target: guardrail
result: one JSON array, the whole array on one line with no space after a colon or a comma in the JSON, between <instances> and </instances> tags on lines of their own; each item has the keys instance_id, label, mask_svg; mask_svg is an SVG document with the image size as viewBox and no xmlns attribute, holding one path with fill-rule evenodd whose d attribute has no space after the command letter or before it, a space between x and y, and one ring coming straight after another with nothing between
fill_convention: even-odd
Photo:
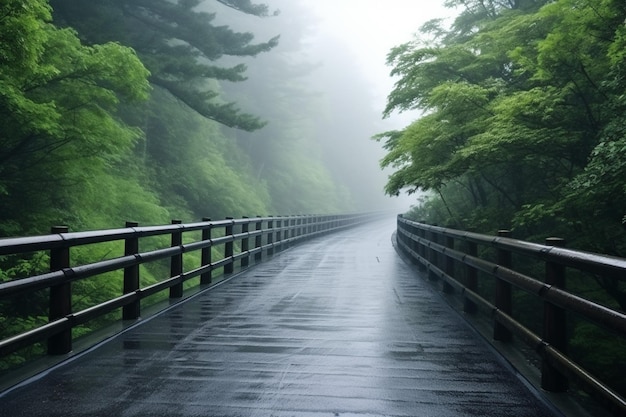
<instances>
[{"instance_id":1,"label":"guardrail","mask_svg":"<svg viewBox=\"0 0 626 417\"><path fill-rule=\"evenodd\" d=\"M147 297L168 289L170 299L180 299L183 295L183 283L195 277L200 277L200 285L212 284L212 272L222 268L224 274L232 274L238 261L242 269L300 241L356 225L371 220L372 214L316 216L314 215L228 219L216 221L204 218L202 222L183 224L176 220L170 225L140 227L137 223L128 222L125 228L71 233L67 227L53 227L51 235L0 239L0 255L17 255L41 251L49 252L50 272L0 283L0 300L49 288L49 323L0 341L0 358L25 347L47 340L47 352L51 355L64 354L72 351L72 328L121 308L123 321L138 319L141 312L141 301ZM123 295L77 312L72 312L72 283L98 276L113 271L123 272ZM72 251L81 246L115 241L123 242L124 252L121 256L82 265L71 265ZM169 261L170 273L168 277L150 286L140 288L140 266L161 260ZM141 253L142 240L157 236L166 236L170 243L167 247L158 247ZM200 266L191 270L184 270L183 255L200 251ZM212 259L215 255L214 248L220 248L223 255L220 259Z\"/></svg>"},{"instance_id":2,"label":"guardrail","mask_svg":"<svg viewBox=\"0 0 626 417\"><path fill-rule=\"evenodd\" d=\"M578 364L567 353L567 331L566 312L573 312L578 316L607 328L618 337L626 337L626 314L568 292L565 288L565 273L568 268L624 281L626 277L626 259L612 257L566 249L562 247L563 239L549 238L544 245L512 239L508 231L501 231L498 236L490 236L420 223L408 220L399 215L398 219L397 238L399 248L421 267L426 269L430 278L443 280L443 292L459 292L463 298L463 310L471 315L482 309L491 312L493 319L493 339L508 343L514 334L533 349L541 357L541 385L546 391L559 392L567 390L568 380L573 379L586 391L601 401L614 416L626 416L626 398ZM512 317L512 286L541 299L543 303L543 318L542 335L537 334ZM542 280L517 271L512 267L512 254L533 258L545 263L545 275ZM494 279L494 292L488 299L478 293L478 272ZM496 262L491 261L478 255L487 248L496 249Z\"/></svg>"}]
</instances>

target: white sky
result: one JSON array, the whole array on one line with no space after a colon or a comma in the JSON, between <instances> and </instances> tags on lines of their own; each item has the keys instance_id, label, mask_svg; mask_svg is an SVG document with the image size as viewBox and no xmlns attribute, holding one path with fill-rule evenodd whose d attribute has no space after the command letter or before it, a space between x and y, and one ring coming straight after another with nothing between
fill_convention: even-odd
<instances>
[{"instance_id":1,"label":"white sky","mask_svg":"<svg viewBox=\"0 0 626 417\"><path fill-rule=\"evenodd\" d=\"M391 48L411 40L420 27L430 19L455 16L454 11L443 7L443 0L302 0L303 3L318 15L321 22L319 29L321 35L336 37L347 44L354 53L364 71L366 78L371 81L375 106L382 111L386 103L386 98L393 87L394 80L388 75L392 68L385 65L386 57ZM410 121L411 114L403 118L396 117L397 122L403 127Z\"/></svg>"}]
</instances>

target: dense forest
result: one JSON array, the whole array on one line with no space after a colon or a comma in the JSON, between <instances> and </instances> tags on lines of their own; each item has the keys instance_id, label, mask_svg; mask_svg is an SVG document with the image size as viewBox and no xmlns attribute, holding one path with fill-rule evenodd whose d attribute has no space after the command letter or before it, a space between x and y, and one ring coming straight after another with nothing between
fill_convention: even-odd
<instances>
[{"instance_id":1,"label":"dense forest","mask_svg":"<svg viewBox=\"0 0 626 417\"><path fill-rule=\"evenodd\" d=\"M397 81L387 100L386 115L394 111L422 112L420 118L400 131L390 131L376 135L388 152L382 164L394 169L385 189L388 194L417 193L423 201L409 213L415 220L492 234L499 229L511 229L515 238L540 242L551 235L566 238L567 247L626 257L626 4L621 0L449 0L447 4L461 11L450 25L439 19L424 24L414 40L393 48L387 60ZM610 379L625 393L623 357L624 340L571 320L572 348L583 363ZM568 277L569 290L626 312L626 282L595 276Z\"/></svg>"},{"instance_id":2,"label":"dense forest","mask_svg":"<svg viewBox=\"0 0 626 417\"><path fill-rule=\"evenodd\" d=\"M344 143L367 142L373 131L337 132L320 140L320 125L329 125L336 108L331 99L308 87L307 76L317 65L302 58L300 39L306 35L306 13L292 13L286 3L290 26L273 22L285 13L248 0L200 1L146 1L112 0L89 3L76 0L39 0L27 3L10 0L1 5L0 121L0 193L0 237L48 232L51 225L66 224L73 230L119 227L128 219L145 224L167 223L172 217L187 220L228 216L341 212L371 209L380 204L383 182L366 190L348 174L358 172L358 158L332 162L333 148Z\"/></svg>"}]
</instances>

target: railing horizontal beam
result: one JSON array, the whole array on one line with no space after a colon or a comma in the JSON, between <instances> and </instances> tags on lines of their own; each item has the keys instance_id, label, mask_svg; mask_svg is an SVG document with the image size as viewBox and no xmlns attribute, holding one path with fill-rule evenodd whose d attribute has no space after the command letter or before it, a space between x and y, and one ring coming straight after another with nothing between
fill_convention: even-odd
<instances>
[{"instance_id":1,"label":"railing horizontal beam","mask_svg":"<svg viewBox=\"0 0 626 417\"><path fill-rule=\"evenodd\" d=\"M546 261L556 262L565 266L596 274L603 275L622 280L626 280L624 273L626 269L626 259L564 248L550 246L503 237L489 236L476 233L456 230L433 225L420 224L423 229L462 240L476 243L485 246L508 250L517 254L533 256Z\"/></svg>"},{"instance_id":2,"label":"railing horizontal beam","mask_svg":"<svg viewBox=\"0 0 626 417\"><path fill-rule=\"evenodd\" d=\"M626 336L626 314L622 313L576 295L570 293L547 284L509 268L504 267L492 262L457 251L427 240L410 233L400 232L417 242L487 274L500 278L518 288L538 296L544 300L586 317L603 326L620 333ZM411 256L419 256L415 251L411 251ZM437 269L436 274L441 275L442 271Z\"/></svg>"},{"instance_id":3,"label":"railing horizontal beam","mask_svg":"<svg viewBox=\"0 0 626 417\"><path fill-rule=\"evenodd\" d=\"M40 326L38 328L27 331L20 334L0 341L0 356L5 356L19 349L27 347L47 338L51 336L59 333L67 329L71 328L71 324L70 319L66 317Z\"/></svg>"}]
</instances>

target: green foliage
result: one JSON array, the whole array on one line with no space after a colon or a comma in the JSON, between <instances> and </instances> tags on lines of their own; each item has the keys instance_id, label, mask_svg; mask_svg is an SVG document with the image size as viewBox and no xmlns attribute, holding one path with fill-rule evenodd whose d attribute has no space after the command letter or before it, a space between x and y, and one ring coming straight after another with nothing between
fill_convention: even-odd
<instances>
[{"instance_id":1,"label":"green foliage","mask_svg":"<svg viewBox=\"0 0 626 417\"><path fill-rule=\"evenodd\" d=\"M626 342L622 339L617 338L591 323L578 323L575 327L573 336L571 340L571 347L572 353L578 357L581 363L595 375L601 375L607 380L616 382L613 388L622 393L626 392L626 385L623 377L626 367L622 359L624 350L626 352Z\"/></svg>"},{"instance_id":2,"label":"green foliage","mask_svg":"<svg viewBox=\"0 0 626 417\"><path fill-rule=\"evenodd\" d=\"M38 2L25 7L18 7L6 12L20 37L13 36L15 45L4 44L6 49L23 51L12 55L12 60L0 62L0 118L3 129L0 133L0 189L4 197L0 203L0 214L4 220L0 231L2 235L21 233L43 232L42 223L54 224L65 211L65 184L84 184L85 180L120 160L119 156L131 149L141 132L122 124L114 113L120 100L140 100L146 98L148 91L147 72L131 50L118 44L97 45L88 47L81 44L75 32L69 29L58 29L45 21L48 17L44 3Z\"/></svg>"},{"instance_id":3,"label":"green foliage","mask_svg":"<svg viewBox=\"0 0 626 417\"><path fill-rule=\"evenodd\" d=\"M127 110L143 120L147 137L143 146L137 148L138 156L143 159L143 169L153 180L152 188L157 192L161 204L168 208L169 212L179 218L188 220L209 217L216 219L236 215L253 215L270 213L269 198L265 184L255 179L251 172L250 161L234 142L224 135L218 125L177 104L176 100L162 90L157 90L144 110L131 109Z\"/></svg>"},{"instance_id":4,"label":"green foliage","mask_svg":"<svg viewBox=\"0 0 626 417\"><path fill-rule=\"evenodd\" d=\"M120 42L135 49L151 73L150 80L152 84L168 91L186 105L203 116L229 126L246 130L255 130L265 125L257 117L241 112L234 103L223 103L210 80L243 81L246 67L241 64L230 67L223 67L215 62L225 56L253 56L270 50L278 43L278 36L263 43L253 44L253 34L233 32L228 26L214 25L215 13L200 12L197 7L202 2L195 0L190 1L144 0L140 1L112 0L86 3L80 0L51 0L57 20L77 29L90 43ZM249 1L221 1L227 7L258 16L267 15L267 6L254 4Z\"/></svg>"},{"instance_id":5,"label":"green foliage","mask_svg":"<svg viewBox=\"0 0 626 417\"><path fill-rule=\"evenodd\" d=\"M255 4L248 0L216 0L220 3L226 6L245 13L257 16L268 16L269 9L267 5L263 4ZM186 1L192 5L200 4L200 0L188 0ZM274 10L273 14L276 15L280 12Z\"/></svg>"},{"instance_id":6,"label":"green foliage","mask_svg":"<svg viewBox=\"0 0 626 417\"><path fill-rule=\"evenodd\" d=\"M8 336L18 334L22 332L26 329L32 329L47 323L47 316L10 317L4 315L0 315L0 337L4 338ZM8 370L24 364L30 359L40 356L45 352L44 347L41 343L37 343L19 351L4 357L0 359L0 371Z\"/></svg>"},{"instance_id":7,"label":"green foliage","mask_svg":"<svg viewBox=\"0 0 626 417\"><path fill-rule=\"evenodd\" d=\"M42 29L43 22L50 19L50 9L46 0L35 0L25 3L19 0L6 0L0 6L0 37L3 41L0 45L0 54L3 78L8 75L15 77L21 74L35 72L39 64L39 58L45 49L47 35Z\"/></svg>"},{"instance_id":8,"label":"green foliage","mask_svg":"<svg viewBox=\"0 0 626 417\"><path fill-rule=\"evenodd\" d=\"M27 330L33 329L48 322L47 312L43 306L47 306L45 299L46 294L41 291L27 296L18 296L0 301L0 339L11 337ZM48 270L49 257L46 253L36 252L27 257L17 257L4 256L0 257L0 283L43 273ZM44 351L41 344L36 344L25 349L0 359L0 371L6 370L22 364L29 358L41 355Z\"/></svg>"}]
</instances>

